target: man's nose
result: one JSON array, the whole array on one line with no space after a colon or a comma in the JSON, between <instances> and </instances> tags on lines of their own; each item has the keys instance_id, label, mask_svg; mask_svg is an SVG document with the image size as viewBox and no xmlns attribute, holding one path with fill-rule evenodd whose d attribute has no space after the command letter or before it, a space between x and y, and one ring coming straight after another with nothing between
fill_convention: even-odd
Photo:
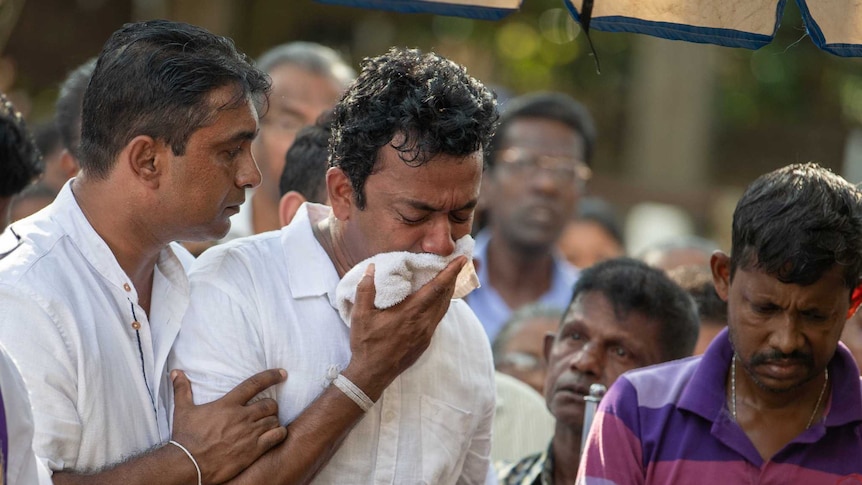
<instances>
[{"instance_id":1,"label":"man's nose","mask_svg":"<svg viewBox=\"0 0 862 485\"><path fill-rule=\"evenodd\" d=\"M601 347L594 342L588 341L579 349L572 354L570 365L572 369L584 374L597 377L602 375L602 369L603 363Z\"/></svg>"},{"instance_id":2,"label":"man's nose","mask_svg":"<svg viewBox=\"0 0 862 485\"><path fill-rule=\"evenodd\" d=\"M785 354L789 354L804 347L805 343L805 338L799 330L799 324L798 317L788 311L778 316L778 320L770 336L769 342L771 346Z\"/></svg>"},{"instance_id":3,"label":"man's nose","mask_svg":"<svg viewBox=\"0 0 862 485\"><path fill-rule=\"evenodd\" d=\"M262 179L261 172L255 159L250 150L240 163L236 175L236 182L239 187L246 189L257 187L261 183Z\"/></svg>"},{"instance_id":4,"label":"man's nose","mask_svg":"<svg viewBox=\"0 0 862 485\"><path fill-rule=\"evenodd\" d=\"M447 214L438 214L429 225L421 243L421 251L442 256L450 256L454 251L455 247L455 243L452 236L452 228Z\"/></svg>"}]
</instances>

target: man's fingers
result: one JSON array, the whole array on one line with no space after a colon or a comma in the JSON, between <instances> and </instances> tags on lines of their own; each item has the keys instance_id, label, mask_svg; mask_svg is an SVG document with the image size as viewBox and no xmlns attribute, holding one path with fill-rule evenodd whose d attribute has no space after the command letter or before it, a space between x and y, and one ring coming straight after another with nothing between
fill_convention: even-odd
<instances>
[{"instance_id":1,"label":"man's fingers","mask_svg":"<svg viewBox=\"0 0 862 485\"><path fill-rule=\"evenodd\" d=\"M283 381L287 376L286 370L281 369L271 369L257 373L250 377L238 385L232 390L225 395L222 399L239 404L244 405L256 395L268 388Z\"/></svg>"},{"instance_id":2,"label":"man's fingers","mask_svg":"<svg viewBox=\"0 0 862 485\"><path fill-rule=\"evenodd\" d=\"M288 433L286 427L279 426L262 434L258 439L258 443L263 449L265 451L270 449L284 441L287 437Z\"/></svg>"},{"instance_id":3,"label":"man's fingers","mask_svg":"<svg viewBox=\"0 0 862 485\"><path fill-rule=\"evenodd\" d=\"M373 263L368 265L356 289L356 298L355 300L356 306L360 307L373 306L374 299L376 295L376 289L374 285L374 278L375 266Z\"/></svg>"},{"instance_id":4,"label":"man's fingers","mask_svg":"<svg viewBox=\"0 0 862 485\"><path fill-rule=\"evenodd\" d=\"M179 409L194 405L191 384L184 372L177 370L173 370L170 376L173 383L175 409Z\"/></svg>"},{"instance_id":5,"label":"man's fingers","mask_svg":"<svg viewBox=\"0 0 862 485\"><path fill-rule=\"evenodd\" d=\"M250 412L249 416L252 420L256 421L269 416L277 415L278 411L278 407L277 403L274 399L266 398L247 405L246 407Z\"/></svg>"},{"instance_id":6,"label":"man's fingers","mask_svg":"<svg viewBox=\"0 0 862 485\"><path fill-rule=\"evenodd\" d=\"M268 416L256 421L255 424L260 431L264 432L280 427L280 423L277 416Z\"/></svg>"},{"instance_id":7,"label":"man's fingers","mask_svg":"<svg viewBox=\"0 0 862 485\"><path fill-rule=\"evenodd\" d=\"M420 301L420 309L425 310L441 300L450 300L454 292L455 282L459 273L467 261L466 257L460 256L451 262L437 276L419 290L415 295Z\"/></svg>"}]
</instances>

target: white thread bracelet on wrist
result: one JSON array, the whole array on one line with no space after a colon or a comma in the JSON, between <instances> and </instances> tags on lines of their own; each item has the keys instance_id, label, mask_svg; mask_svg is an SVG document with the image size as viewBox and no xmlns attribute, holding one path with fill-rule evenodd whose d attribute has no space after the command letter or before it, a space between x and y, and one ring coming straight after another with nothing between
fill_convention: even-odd
<instances>
[{"instance_id":1,"label":"white thread bracelet on wrist","mask_svg":"<svg viewBox=\"0 0 862 485\"><path fill-rule=\"evenodd\" d=\"M198 485L202 485L202 476L200 468L197 462L189 450L182 445L176 441L170 439L169 444L174 445L182 450L188 457L192 462L196 470L197 474L197 481Z\"/></svg>"},{"instance_id":2,"label":"white thread bracelet on wrist","mask_svg":"<svg viewBox=\"0 0 862 485\"><path fill-rule=\"evenodd\" d=\"M332 381L334 385L359 406L365 413L373 406L374 402L358 387L346 377L339 373L336 378Z\"/></svg>"}]
</instances>

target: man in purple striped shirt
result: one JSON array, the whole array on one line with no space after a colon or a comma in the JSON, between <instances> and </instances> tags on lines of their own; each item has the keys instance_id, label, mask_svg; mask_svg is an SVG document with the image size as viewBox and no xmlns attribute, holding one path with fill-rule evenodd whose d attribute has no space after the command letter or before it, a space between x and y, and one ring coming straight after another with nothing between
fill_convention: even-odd
<instances>
[{"instance_id":1,"label":"man in purple striped shirt","mask_svg":"<svg viewBox=\"0 0 862 485\"><path fill-rule=\"evenodd\" d=\"M734 212L731 256L718 252L712 256L711 265L717 293L728 302L728 329L719 334L703 356L636 370L619 378L602 401L581 462L578 484L685 484L766 483L837 484L862 483L862 391L858 369L847 349L838 342L845 320L859 306L859 283L862 272L862 192L840 177L814 164L792 165L760 177L746 191Z\"/></svg>"}]
</instances>

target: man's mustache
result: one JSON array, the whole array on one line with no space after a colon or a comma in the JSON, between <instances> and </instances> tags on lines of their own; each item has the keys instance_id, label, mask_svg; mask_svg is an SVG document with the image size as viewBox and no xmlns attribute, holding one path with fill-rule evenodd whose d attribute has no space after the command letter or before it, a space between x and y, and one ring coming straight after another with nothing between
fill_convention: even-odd
<instances>
[{"instance_id":1,"label":"man's mustache","mask_svg":"<svg viewBox=\"0 0 862 485\"><path fill-rule=\"evenodd\" d=\"M782 362L795 361L804 364L809 365L813 364L813 357L810 353L806 353L801 351L794 351L790 353L784 353L777 350L773 350L753 355L749 365L752 366L756 366L770 363L776 361L784 361Z\"/></svg>"}]
</instances>

